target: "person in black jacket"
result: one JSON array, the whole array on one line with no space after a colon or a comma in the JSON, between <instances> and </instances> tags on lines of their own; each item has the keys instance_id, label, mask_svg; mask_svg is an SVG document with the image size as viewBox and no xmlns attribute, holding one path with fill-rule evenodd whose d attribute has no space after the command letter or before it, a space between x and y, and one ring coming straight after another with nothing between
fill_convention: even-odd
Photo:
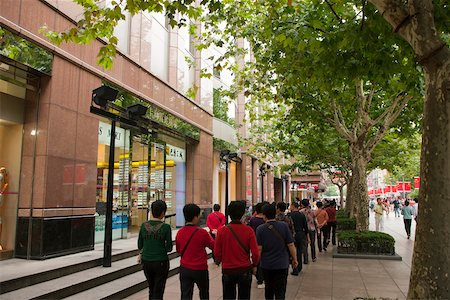
<instances>
[{"instance_id":1,"label":"person in black jacket","mask_svg":"<svg viewBox=\"0 0 450 300\"><path fill-rule=\"evenodd\" d=\"M307 222L305 215L299 212L299 205L297 202L293 202L290 206L290 211L291 211L289 215L293 222L295 234L294 237L295 241L295 245L297 249L297 257L299 261L298 267L294 269L291 275L297 276L302 270L302 247L304 240L308 238L308 234L309 232Z\"/></svg>"}]
</instances>

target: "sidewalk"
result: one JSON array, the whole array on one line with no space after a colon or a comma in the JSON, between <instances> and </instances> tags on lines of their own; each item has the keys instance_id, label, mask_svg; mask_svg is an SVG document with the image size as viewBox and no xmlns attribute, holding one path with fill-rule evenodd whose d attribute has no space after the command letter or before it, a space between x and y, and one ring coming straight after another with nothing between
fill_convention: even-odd
<instances>
[{"instance_id":1,"label":"sidewalk","mask_svg":"<svg viewBox=\"0 0 450 300\"><path fill-rule=\"evenodd\" d=\"M411 239L407 240L402 217L396 219L392 211L389 216L385 216L384 232L391 234L396 239L396 252L404 259L400 261L355 259L332 258L332 251L318 253L318 258L316 262L310 261L309 265L304 265L301 275L297 277L289 275L286 299L330 300L335 299L351 300L357 297L365 297L401 299L406 299L409 283L411 263L415 234L415 222L413 222ZM210 286L210 299L222 299L221 269L210 262L209 268ZM164 299L180 299L180 288L178 275L168 279ZM256 289L256 280L252 281L251 299L264 299L264 289ZM131 300L141 300L148 299L148 288L127 298ZM370 220L370 229L374 231L374 218L371 213ZM194 292L194 299L198 299L198 291L197 288Z\"/></svg>"}]
</instances>

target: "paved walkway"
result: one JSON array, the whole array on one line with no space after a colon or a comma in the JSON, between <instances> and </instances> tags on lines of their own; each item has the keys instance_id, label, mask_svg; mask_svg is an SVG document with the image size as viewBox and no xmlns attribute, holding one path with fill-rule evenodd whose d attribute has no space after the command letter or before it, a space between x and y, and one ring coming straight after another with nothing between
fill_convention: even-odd
<instances>
[{"instance_id":1,"label":"paved walkway","mask_svg":"<svg viewBox=\"0 0 450 300\"><path fill-rule=\"evenodd\" d=\"M351 300L357 297L370 297L377 298L406 299L409 283L410 272L415 233L415 221L413 223L411 240L406 239L402 218L395 218L392 211L389 216L385 216L384 232L391 234L396 240L396 251L404 260L400 261L355 259L332 258L331 251L319 253L317 261L304 266L302 273L299 277L289 275L286 299L296 299L321 300L340 299ZM210 299L222 299L221 269L210 262L209 268L210 284ZM165 292L164 299L180 299L180 288L178 275L168 279ZM256 289L256 281L253 279L251 295L251 299L264 299L264 289ZM141 300L148 299L148 288L126 299ZM370 215L370 229L374 231L374 216ZM194 293L194 299L198 299L198 289Z\"/></svg>"}]
</instances>

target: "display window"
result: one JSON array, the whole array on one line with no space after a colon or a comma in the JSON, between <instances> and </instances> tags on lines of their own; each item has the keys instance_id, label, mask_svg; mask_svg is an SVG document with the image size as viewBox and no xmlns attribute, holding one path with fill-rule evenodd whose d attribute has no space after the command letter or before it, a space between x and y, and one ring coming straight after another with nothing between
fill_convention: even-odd
<instances>
[{"instance_id":1,"label":"display window","mask_svg":"<svg viewBox=\"0 0 450 300\"><path fill-rule=\"evenodd\" d=\"M166 201L168 207L166 220L172 227L183 226L184 220L182 212L185 202L186 158L185 142L163 135L159 140L149 135L135 133L131 130L118 127L116 129L113 195L113 239L127 238L138 234L141 224L150 218L150 206L153 201L160 200ZM97 181L95 235L95 243L104 241L106 213L106 205L110 135L111 125L106 122L99 121L99 126L97 174Z\"/></svg>"},{"instance_id":2,"label":"display window","mask_svg":"<svg viewBox=\"0 0 450 300\"><path fill-rule=\"evenodd\" d=\"M25 132L29 141L34 140L36 135L36 128L35 115L27 121L27 125L24 129L25 117L27 89L34 89L29 79L32 75L21 69L0 61L0 260L12 257L14 251L20 180L22 156L22 146ZM38 81L36 76L33 80Z\"/></svg>"}]
</instances>

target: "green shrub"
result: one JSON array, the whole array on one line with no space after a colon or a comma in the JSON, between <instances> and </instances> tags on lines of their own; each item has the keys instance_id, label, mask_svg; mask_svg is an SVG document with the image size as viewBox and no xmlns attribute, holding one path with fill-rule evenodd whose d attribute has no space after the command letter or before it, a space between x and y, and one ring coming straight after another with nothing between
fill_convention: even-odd
<instances>
[{"instance_id":1,"label":"green shrub","mask_svg":"<svg viewBox=\"0 0 450 300\"><path fill-rule=\"evenodd\" d=\"M349 212L348 212L345 210L338 210L336 213L336 219L345 219L349 218Z\"/></svg>"},{"instance_id":2,"label":"green shrub","mask_svg":"<svg viewBox=\"0 0 450 300\"><path fill-rule=\"evenodd\" d=\"M340 231L351 230L355 230L356 228L356 219L354 218L337 218L337 230Z\"/></svg>"},{"instance_id":3,"label":"green shrub","mask_svg":"<svg viewBox=\"0 0 450 300\"><path fill-rule=\"evenodd\" d=\"M357 254L376 254L391 255L395 254L395 242L394 238L390 235L385 233L372 231L365 231L361 232L351 231L343 231L338 233L338 253Z\"/></svg>"}]
</instances>

